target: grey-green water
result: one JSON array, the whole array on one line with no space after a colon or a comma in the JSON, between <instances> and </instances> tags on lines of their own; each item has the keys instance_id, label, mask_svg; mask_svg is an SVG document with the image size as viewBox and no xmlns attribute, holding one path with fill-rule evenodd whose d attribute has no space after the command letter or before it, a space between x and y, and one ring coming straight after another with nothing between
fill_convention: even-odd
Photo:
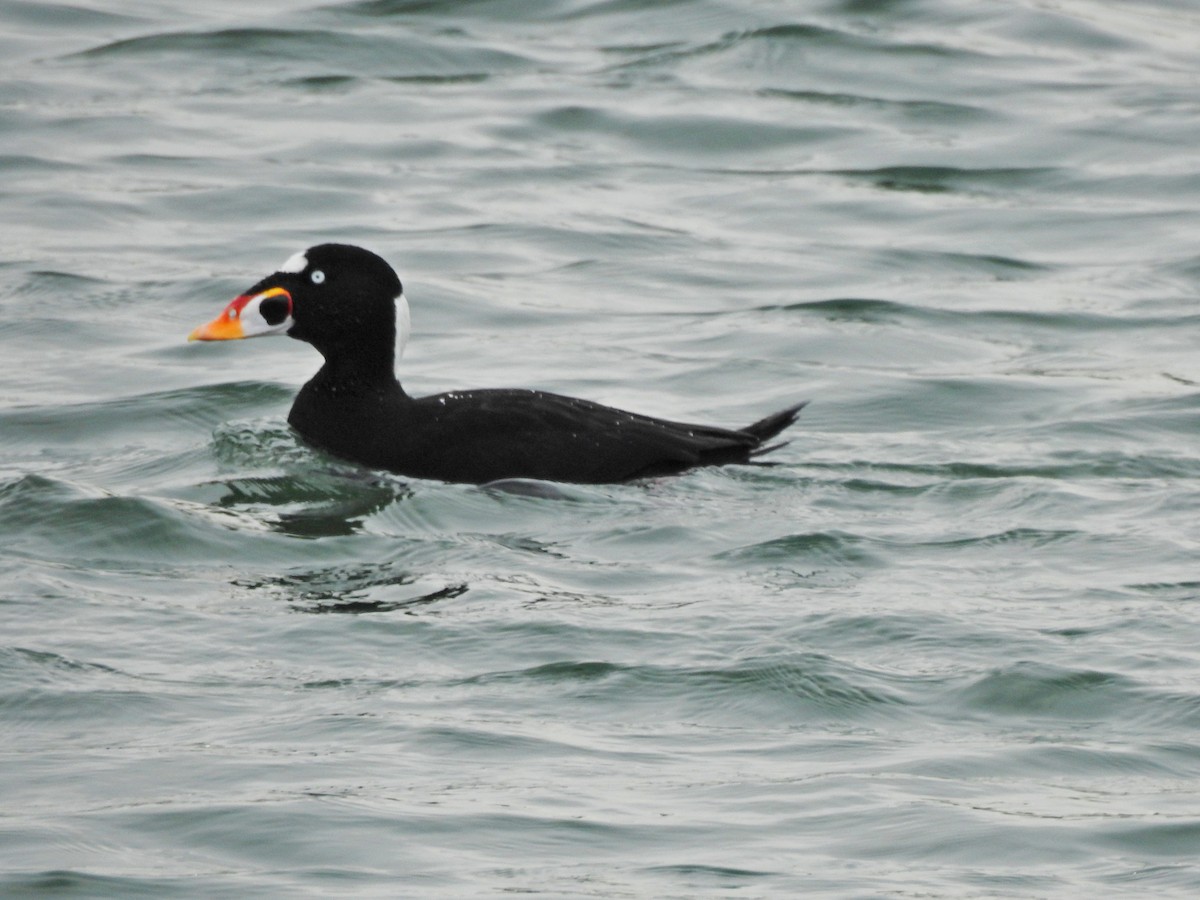
<instances>
[{"instance_id":1,"label":"grey-green water","mask_svg":"<svg viewBox=\"0 0 1200 900\"><path fill-rule=\"evenodd\" d=\"M137 896L967 897L1194 896L1200 891L1200 309L1200 7L1186 2L615 0L0 4L0 895ZM527 497L366 472L303 448L284 424L292 395L319 363L310 347L288 340L188 346L185 334L296 250L325 239L365 243L396 263L413 306L415 333L399 374L412 393L486 386L542 387L669 417L738 425L805 396L813 400L774 469L734 467L643 483Z\"/></svg>"}]
</instances>

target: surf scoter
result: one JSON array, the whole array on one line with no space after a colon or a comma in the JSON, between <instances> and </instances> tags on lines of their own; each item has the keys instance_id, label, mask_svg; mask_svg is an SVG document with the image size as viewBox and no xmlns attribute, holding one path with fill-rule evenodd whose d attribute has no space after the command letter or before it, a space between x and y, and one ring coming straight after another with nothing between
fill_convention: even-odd
<instances>
[{"instance_id":1,"label":"surf scoter","mask_svg":"<svg viewBox=\"0 0 1200 900\"><path fill-rule=\"evenodd\" d=\"M287 420L305 441L342 458L408 476L469 483L524 479L579 483L608 483L679 472L692 467L748 462L785 444L765 443L794 422L804 403L798 403L740 429L678 423L635 414L584 400L541 391L500 389L458 391L415 399L404 392L393 371L397 347L401 353L410 331L409 307L399 279L389 264L370 251L348 244L323 244L294 255L276 271L233 300L215 320L194 330L188 340L225 340L284 333L314 346L324 356L324 365L297 395Z\"/></svg>"}]
</instances>

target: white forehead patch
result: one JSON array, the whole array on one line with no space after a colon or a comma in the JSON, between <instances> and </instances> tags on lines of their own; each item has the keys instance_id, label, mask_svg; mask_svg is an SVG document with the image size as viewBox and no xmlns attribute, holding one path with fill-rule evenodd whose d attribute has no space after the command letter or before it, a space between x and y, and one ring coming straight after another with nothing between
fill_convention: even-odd
<instances>
[{"instance_id":1,"label":"white forehead patch","mask_svg":"<svg viewBox=\"0 0 1200 900\"><path fill-rule=\"evenodd\" d=\"M301 251L296 253L281 265L277 271L284 273L301 273L308 266L308 262L305 251Z\"/></svg>"}]
</instances>

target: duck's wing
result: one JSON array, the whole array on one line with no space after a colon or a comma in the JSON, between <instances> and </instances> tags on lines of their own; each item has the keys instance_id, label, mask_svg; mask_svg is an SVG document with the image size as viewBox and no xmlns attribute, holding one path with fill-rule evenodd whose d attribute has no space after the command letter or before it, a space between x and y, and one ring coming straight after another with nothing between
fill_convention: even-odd
<instances>
[{"instance_id":1,"label":"duck's wing","mask_svg":"<svg viewBox=\"0 0 1200 900\"><path fill-rule=\"evenodd\" d=\"M425 463L417 473L447 480L482 482L515 477L582 483L618 482L638 477L677 472L693 466L745 461L762 450L762 442L793 422L799 406L777 413L743 430L676 422L637 414L585 400L541 391L513 390L482 390L441 394L414 401L417 410L406 444L416 440Z\"/></svg>"}]
</instances>

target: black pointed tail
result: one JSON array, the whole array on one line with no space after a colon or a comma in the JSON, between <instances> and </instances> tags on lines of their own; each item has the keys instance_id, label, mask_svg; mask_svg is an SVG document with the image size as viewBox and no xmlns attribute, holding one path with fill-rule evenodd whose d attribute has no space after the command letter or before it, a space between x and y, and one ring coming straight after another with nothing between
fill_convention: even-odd
<instances>
[{"instance_id":1,"label":"black pointed tail","mask_svg":"<svg viewBox=\"0 0 1200 900\"><path fill-rule=\"evenodd\" d=\"M801 410L808 404L808 400L802 401L768 416L740 430L753 436L758 439L759 445L750 452L750 457L757 457L771 452L784 446L789 442L783 441L763 447L764 442L774 437L791 425L795 423Z\"/></svg>"}]
</instances>

